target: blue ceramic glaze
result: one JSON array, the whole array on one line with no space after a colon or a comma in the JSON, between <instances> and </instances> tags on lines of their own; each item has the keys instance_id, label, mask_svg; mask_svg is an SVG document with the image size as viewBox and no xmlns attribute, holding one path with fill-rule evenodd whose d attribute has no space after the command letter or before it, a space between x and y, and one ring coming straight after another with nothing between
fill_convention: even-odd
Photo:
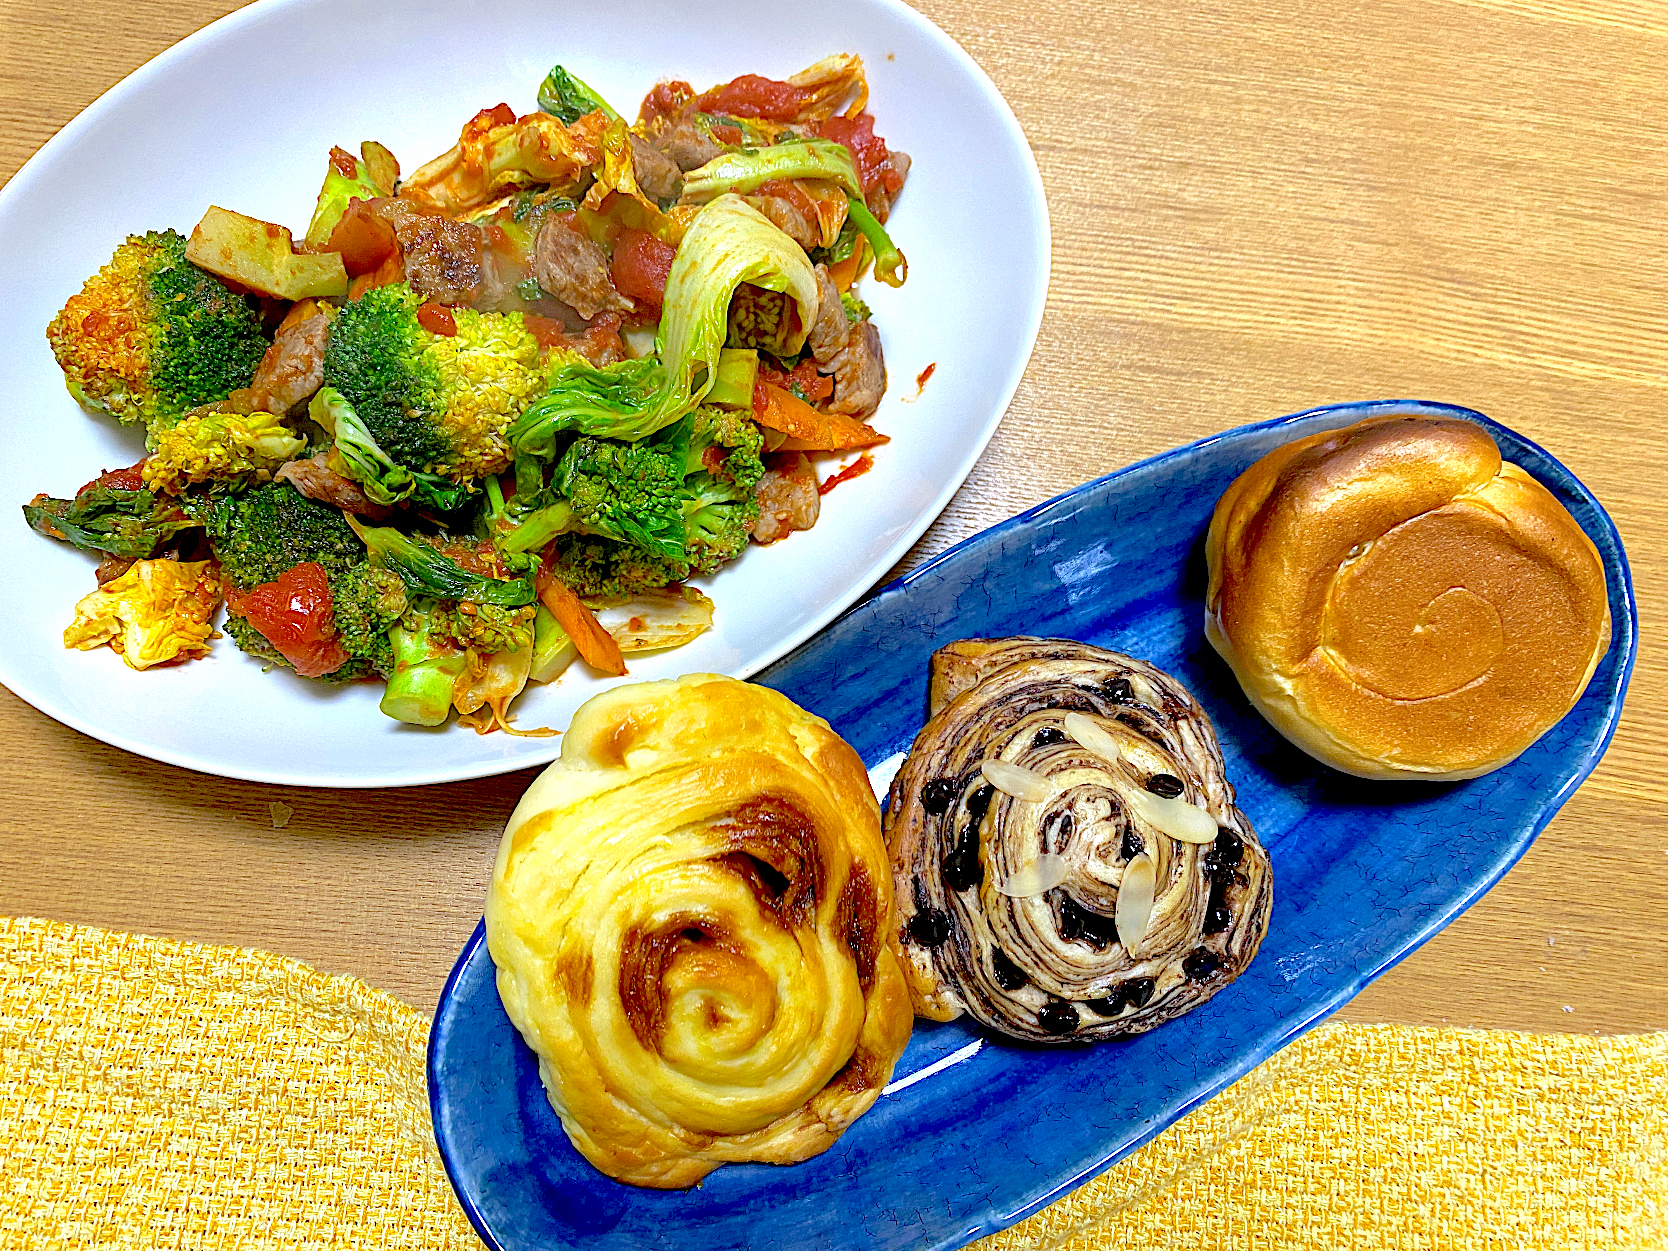
<instances>
[{"instance_id":1,"label":"blue ceramic glaze","mask_svg":"<svg viewBox=\"0 0 1668 1251\"><path fill-rule=\"evenodd\" d=\"M1193 1013L1129 1041L1041 1050L990 1042L962 1023L918 1023L894 1080L960 1053L963 1059L882 1098L829 1152L799 1166L725 1165L690 1192L641 1191L606 1180L573 1151L543 1093L534 1058L501 1010L482 928L472 937L441 997L429 1047L430 1096L439 1147L465 1210L489 1246L507 1251L540 1249L826 1251L956 1248L1025 1217L1104 1169L1315 1024L1453 919L1504 874L1599 760L1613 732L1635 656L1637 621L1626 557L1609 516L1569 471L1532 443L1473 411L1423 402L1391 401L1328 407L1232 431L1121 470L975 536L877 594L758 678L823 716L873 765L908 746L925 717L928 655L959 637L1028 634L1076 638L1146 658L1181 679L1214 719L1240 801L1274 860L1275 904L1267 938L1247 973ZM1509 458L1547 485L1595 541L1607 571L1614 641L1575 710L1508 768L1456 784L1372 783L1330 771L1285 742L1253 710L1202 635L1205 527L1218 496L1250 463L1284 442L1386 412L1454 416L1483 424Z\"/></svg>"}]
</instances>

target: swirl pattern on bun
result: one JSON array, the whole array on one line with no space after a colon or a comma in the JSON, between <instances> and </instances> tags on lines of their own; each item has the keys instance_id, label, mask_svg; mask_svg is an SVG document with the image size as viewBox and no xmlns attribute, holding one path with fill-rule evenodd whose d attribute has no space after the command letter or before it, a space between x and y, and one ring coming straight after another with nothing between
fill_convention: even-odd
<instances>
[{"instance_id":1,"label":"swirl pattern on bun","mask_svg":"<svg viewBox=\"0 0 1668 1251\"><path fill-rule=\"evenodd\" d=\"M546 1091L575 1147L605 1174L630 1184L666 1188L690 1186L725 1161L798 1162L824 1150L873 1103L907 1042L912 1022L907 990L889 936L895 925L890 876L875 799L860 759L827 725L767 688L710 675L618 687L590 700L574 716L559 759L533 783L508 822L488 894L487 935L503 1006L538 1057Z\"/></svg>"},{"instance_id":2,"label":"swirl pattern on bun","mask_svg":"<svg viewBox=\"0 0 1668 1251\"><path fill-rule=\"evenodd\" d=\"M1203 1003L1246 968L1265 934L1273 896L1269 859L1235 800L1209 719L1183 687L1149 663L1073 641L1017 638L955 642L933 655L930 717L891 786L886 823L898 896L900 944L917 1013L941 1021L966 1013L998 1033L1039 1043L1093 1041L1145 1031Z\"/></svg>"},{"instance_id":3,"label":"swirl pattern on bun","mask_svg":"<svg viewBox=\"0 0 1668 1251\"><path fill-rule=\"evenodd\" d=\"M1508 763L1566 714L1579 698L1609 644L1610 625L1604 567L1592 542L1548 490L1502 456L1485 429L1460 419L1389 415L1295 441L1262 458L1235 481L1216 506L1208 536L1207 637L1229 663L1252 702L1277 729L1303 750L1337 769L1362 777L1446 780L1474 777Z\"/></svg>"}]
</instances>

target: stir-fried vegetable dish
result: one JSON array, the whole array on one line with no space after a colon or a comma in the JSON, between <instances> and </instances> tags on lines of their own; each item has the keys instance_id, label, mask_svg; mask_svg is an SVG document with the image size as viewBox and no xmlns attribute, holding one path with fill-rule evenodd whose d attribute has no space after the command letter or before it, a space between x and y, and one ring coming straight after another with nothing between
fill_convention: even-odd
<instances>
[{"instance_id":1,"label":"stir-fried vegetable dish","mask_svg":"<svg viewBox=\"0 0 1668 1251\"><path fill-rule=\"evenodd\" d=\"M689 582L817 520L820 482L809 453L866 450L887 440L868 423L887 385L880 337L856 288L863 275L900 286L908 268L885 226L910 162L875 133L861 59L837 54L782 82L748 74L703 92L677 80L656 84L631 123L565 67L552 68L525 116L500 103L468 120L454 148L407 175L382 144L331 149L316 208L303 233L214 206L187 237L170 229L129 236L52 321L46 336L78 403L143 433L146 454L132 467L107 471L65 499L42 493L23 508L33 529L99 556L97 587L75 606L65 646L113 648L135 669L204 657L222 630L246 653L310 679L385 681L382 711L403 723L442 725L454 711L480 732L511 728L508 705L531 682L551 682L573 661L623 674L625 653L684 644L711 626L714 604Z\"/></svg>"}]
</instances>

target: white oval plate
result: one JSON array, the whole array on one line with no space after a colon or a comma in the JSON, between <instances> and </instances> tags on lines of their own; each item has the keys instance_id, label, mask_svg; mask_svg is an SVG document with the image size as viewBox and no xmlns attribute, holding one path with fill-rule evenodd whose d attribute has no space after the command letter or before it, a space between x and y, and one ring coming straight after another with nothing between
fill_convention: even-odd
<instances>
[{"instance_id":1,"label":"white oval plate","mask_svg":"<svg viewBox=\"0 0 1668 1251\"><path fill-rule=\"evenodd\" d=\"M910 260L909 282L897 292L868 279L861 288L882 333L891 385L873 424L893 438L876 453L874 470L827 495L817 527L769 548L754 548L705 586L718 606L714 631L682 649L631 661L631 680L708 670L746 677L805 640L858 598L910 548L967 475L1018 387L1038 330L1049 276L1049 222L1036 164L1015 119L987 75L944 33L896 0L826 0L795 17L767 0L739 0L717 13L669 0L568 7L516 0L464 13L453 0L265 0L201 30L124 80L71 122L0 191L0 392L5 445L0 497L16 508L40 491L64 497L104 469L133 463L143 451L139 434L83 412L67 394L43 333L53 314L129 233L171 227L187 233L210 203L304 229L332 146L382 140L409 170L450 147L470 115L501 100L529 112L545 71L560 61L628 114L658 78L682 78L702 88L747 72L782 78L836 50L864 56L878 133L915 160L889 229ZM0 645L0 682L44 712L98 739L158 760L226 776L293 785L360 787L432 783L500 773L554 759L560 740L405 727L379 713L380 684L333 688L263 668L225 639L206 660L137 674L110 651L65 651L60 634L93 584L91 558L31 532L15 510L0 528L0 554L11 587ZM577 666L557 684L530 690L516 705L518 725L564 727L573 709L607 683ZM937 368L917 401L914 379L930 363Z\"/></svg>"}]
</instances>

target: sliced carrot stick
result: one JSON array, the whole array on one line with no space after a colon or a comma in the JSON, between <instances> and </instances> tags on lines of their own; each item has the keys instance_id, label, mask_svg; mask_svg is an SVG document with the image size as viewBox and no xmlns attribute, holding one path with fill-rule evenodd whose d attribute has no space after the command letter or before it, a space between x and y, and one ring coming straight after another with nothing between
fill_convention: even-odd
<instances>
[{"instance_id":1,"label":"sliced carrot stick","mask_svg":"<svg viewBox=\"0 0 1668 1251\"><path fill-rule=\"evenodd\" d=\"M539 580L540 598L572 640L586 663L606 674L621 676L627 673L619 645L600 625L594 615L567 586L541 569Z\"/></svg>"},{"instance_id":2,"label":"sliced carrot stick","mask_svg":"<svg viewBox=\"0 0 1668 1251\"><path fill-rule=\"evenodd\" d=\"M856 246L846 260L834 263L828 266L829 277L841 293L849 291L856 279L864 256L863 247Z\"/></svg>"},{"instance_id":3,"label":"sliced carrot stick","mask_svg":"<svg viewBox=\"0 0 1668 1251\"><path fill-rule=\"evenodd\" d=\"M760 381L755 387L754 418L761 425L788 435L796 450L842 450L870 447L889 442L889 437L856 419L842 414L822 412L780 387Z\"/></svg>"}]
</instances>

